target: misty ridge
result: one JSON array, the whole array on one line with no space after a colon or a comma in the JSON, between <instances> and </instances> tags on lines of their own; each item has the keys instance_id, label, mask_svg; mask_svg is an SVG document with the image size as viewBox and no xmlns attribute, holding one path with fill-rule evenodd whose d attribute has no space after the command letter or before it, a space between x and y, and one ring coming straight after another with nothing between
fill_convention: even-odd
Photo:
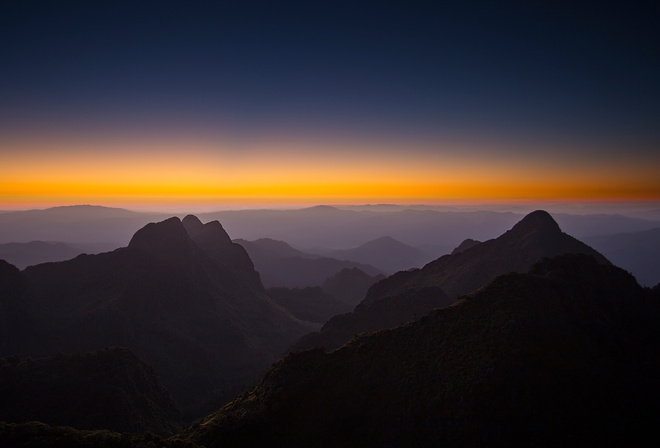
<instances>
[{"instance_id":1,"label":"misty ridge","mask_svg":"<svg viewBox=\"0 0 660 448\"><path fill-rule=\"evenodd\" d=\"M396 271L417 268L453 250L466 239L484 241L498 236L519 221L526 214L507 211L464 211L420 206L414 207L376 205L344 208L324 206L290 210L235 210L196 214L201 221L220 221L231 237L245 246L253 260L257 264L267 287L297 287L320 286L324 279L340 270L336 261L349 262L340 267L358 267L371 275L392 274ZM82 205L57 207L48 209L0 213L0 257L22 269L30 265L53 261L62 261L83 253L91 254L105 252L127 245L135 230L151 222L167 219L171 214L139 212L99 206ZM656 210L620 214L585 214L553 213L554 218L564 231L587 242L611 259L616 264L633 273L644 286L652 286L660 281L660 272L652 266L658 266L659 244L656 229L660 229L660 213ZM287 279L287 273L311 264L319 265L318 271L310 267L304 275ZM288 258L289 267L279 265L276 260ZM270 268L279 270L276 281L270 274Z\"/></svg>"},{"instance_id":2,"label":"misty ridge","mask_svg":"<svg viewBox=\"0 0 660 448\"><path fill-rule=\"evenodd\" d=\"M0 214L0 235L9 240L0 244L0 420L0 445L86 446L90 441L107 446L320 446L501 446L519 443L558 446L572 443L645 442L660 416L660 284L657 244L660 221L636 216L551 214L539 210L528 214L373 207L343 209L325 206L296 210L249 210L178 216L146 214L91 205Z\"/></svg>"}]
</instances>

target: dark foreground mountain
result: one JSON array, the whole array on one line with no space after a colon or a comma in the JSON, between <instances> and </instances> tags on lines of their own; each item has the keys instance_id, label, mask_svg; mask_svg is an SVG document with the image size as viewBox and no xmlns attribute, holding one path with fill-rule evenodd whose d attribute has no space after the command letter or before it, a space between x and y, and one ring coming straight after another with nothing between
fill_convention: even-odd
<instances>
[{"instance_id":1,"label":"dark foreground mountain","mask_svg":"<svg viewBox=\"0 0 660 448\"><path fill-rule=\"evenodd\" d=\"M285 242L263 238L254 241L234 240L246 249L266 287L299 287L320 286L329 277L346 268L358 268L369 275L375 276L383 273L372 266L354 261L343 260L306 253L293 248Z\"/></svg>"},{"instance_id":2,"label":"dark foreground mountain","mask_svg":"<svg viewBox=\"0 0 660 448\"><path fill-rule=\"evenodd\" d=\"M550 215L544 211L535 211L526 216L509 230L497 238L476 244L468 243L466 249L452 254L443 256L418 270L400 272L374 285L369 291L365 300L369 302L384 297L400 293L408 289L429 286L438 286L452 299L473 291L486 284L497 276L511 272L525 273L532 265L542 257L549 257L570 253L582 253L592 255L601 263L610 263L603 256L590 247L562 231ZM465 241L461 246L466 247Z\"/></svg>"},{"instance_id":3,"label":"dark foreground mountain","mask_svg":"<svg viewBox=\"0 0 660 448\"><path fill-rule=\"evenodd\" d=\"M155 368L162 380L184 411L199 412L201 401L234 393L236 388L251 381L308 328L278 306L268 297L245 251L231 241L218 222L203 225L192 216L184 220L191 236L178 218L149 224L135 233L128 246L109 253L79 256L70 261L32 266L19 273L10 266L0 266L7 273L0 278L0 290L6 289L8 293L0 298L0 355L45 356L59 352L88 351L116 345L127 347Z\"/></svg>"},{"instance_id":4,"label":"dark foreground mountain","mask_svg":"<svg viewBox=\"0 0 660 448\"><path fill-rule=\"evenodd\" d=\"M5 447L56 448L201 448L196 444L178 439L174 440L167 439L149 432L137 435L114 432L107 430L79 430L64 426L52 426L39 422L31 422L19 424L0 422L0 446Z\"/></svg>"},{"instance_id":5,"label":"dark foreground mountain","mask_svg":"<svg viewBox=\"0 0 660 448\"><path fill-rule=\"evenodd\" d=\"M170 435L180 429L181 416L170 394L163 388L153 368L147 365L126 349L117 347L84 354L56 355L46 358L33 359L16 356L0 359L0 421L22 423L32 421L39 421L54 425L70 426L79 429L102 429L130 433L151 432Z\"/></svg>"},{"instance_id":6,"label":"dark foreground mountain","mask_svg":"<svg viewBox=\"0 0 660 448\"><path fill-rule=\"evenodd\" d=\"M537 263L529 274L508 273L463 300L400 327L359 336L341 348L330 353L317 349L291 354L272 366L259 386L185 432L184 436L207 447L285 446L289 447L330 446L649 446L657 441L657 422L660 416L660 296L639 286L628 273L611 265L599 264L592 256L566 255Z\"/></svg>"}]
</instances>

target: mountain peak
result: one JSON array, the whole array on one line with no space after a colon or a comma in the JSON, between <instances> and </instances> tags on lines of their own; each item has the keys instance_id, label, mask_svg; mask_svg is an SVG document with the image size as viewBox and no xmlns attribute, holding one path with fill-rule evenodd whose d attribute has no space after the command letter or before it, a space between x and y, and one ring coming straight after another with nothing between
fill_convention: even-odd
<instances>
[{"instance_id":1,"label":"mountain peak","mask_svg":"<svg viewBox=\"0 0 660 448\"><path fill-rule=\"evenodd\" d=\"M532 232L543 232L560 233L562 232L559 226L549 213L543 210L537 210L527 215L513 227L510 231L517 234L520 233L522 234Z\"/></svg>"},{"instance_id":2,"label":"mountain peak","mask_svg":"<svg viewBox=\"0 0 660 448\"><path fill-rule=\"evenodd\" d=\"M149 223L135 233L128 246L130 248L142 250L147 252L168 255L178 254L192 246L193 244L182 224L179 218L173 217L157 223Z\"/></svg>"},{"instance_id":3,"label":"mountain peak","mask_svg":"<svg viewBox=\"0 0 660 448\"><path fill-rule=\"evenodd\" d=\"M203 230L204 226L200 219L194 215L186 215L182 221L182 223L187 232L191 237L196 234Z\"/></svg>"}]
</instances>

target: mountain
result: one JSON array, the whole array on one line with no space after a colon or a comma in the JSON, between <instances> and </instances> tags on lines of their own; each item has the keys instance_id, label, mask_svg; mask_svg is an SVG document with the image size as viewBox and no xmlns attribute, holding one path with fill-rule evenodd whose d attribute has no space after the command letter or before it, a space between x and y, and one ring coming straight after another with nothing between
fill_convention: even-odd
<instances>
[{"instance_id":1,"label":"mountain","mask_svg":"<svg viewBox=\"0 0 660 448\"><path fill-rule=\"evenodd\" d=\"M322 287L324 292L340 300L353 306L357 305L364 297L370 286L386 277L382 274L374 276L370 276L358 268L345 268L333 275L329 277L323 282Z\"/></svg>"},{"instance_id":2,"label":"mountain","mask_svg":"<svg viewBox=\"0 0 660 448\"><path fill-rule=\"evenodd\" d=\"M234 241L243 246L254 263L255 268L259 272L266 287L300 287L319 286L329 277L346 268L352 268L356 267L368 274L374 276L383 273L372 266L352 261L347 261L306 253L293 248L283 241L278 241L266 238L262 238L254 241L249 241L238 239Z\"/></svg>"},{"instance_id":3,"label":"mountain","mask_svg":"<svg viewBox=\"0 0 660 448\"><path fill-rule=\"evenodd\" d=\"M613 263L631 272L640 284L648 287L658 284L660 280L660 227L651 230L598 236L585 239L585 241L608 257Z\"/></svg>"},{"instance_id":4,"label":"mountain","mask_svg":"<svg viewBox=\"0 0 660 448\"><path fill-rule=\"evenodd\" d=\"M181 416L170 394L162 386L153 368L147 365L126 349L116 347L88 353L68 355L59 354L46 358L33 359L16 356L0 359L0 420L19 423L33 421L39 421L55 425L69 426L79 429L98 429L134 433L149 431L162 434L170 434L180 430Z\"/></svg>"},{"instance_id":5,"label":"mountain","mask_svg":"<svg viewBox=\"0 0 660 448\"><path fill-rule=\"evenodd\" d=\"M432 257L420 249L407 245L388 236L384 236L370 241L352 249L327 251L323 254L337 259L355 261L373 266L387 273L391 274L398 271L422 266L433 259Z\"/></svg>"},{"instance_id":6,"label":"mountain","mask_svg":"<svg viewBox=\"0 0 660 448\"><path fill-rule=\"evenodd\" d=\"M32 266L19 273L7 266L3 267L10 275L0 277L0 289L10 289L14 292L4 300L2 309L9 317L0 316L5 328L0 355L45 356L60 352L87 351L118 345L128 348L154 367L183 410L194 415L213 392L219 397L234 393L235 389L249 381L283 352L297 338L313 328L296 319L269 298L243 249L231 242L219 223L208 223L200 227L193 218L186 218L186 226L175 217L161 222L148 224L136 232L127 247L96 255L81 255L69 261Z\"/></svg>"},{"instance_id":7,"label":"mountain","mask_svg":"<svg viewBox=\"0 0 660 448\"><path fill-rule=\"evenodd\" d=\"M528 274L509 273L450 307L438 309L401 327L360 335L333 353L317 349L290 354L270 367L260 385L192 427L180 436L210 448L252 446L326 447L347 446L542 446L648 446L654 444L660 412L660 305L660 296L640 287L627 272L586 255L574 254L539 261Z\"/></svg>"},{"instance_id":8,"label":"mountain","mask_svg":"<svg viewBox=\"0 0 660 448\"><path fill-rule=\"evenodd\" d=\"M61 261L73 258L82 252L67 244L56 242L32 241L27 243L8 243L0 244L0 259L4 259L21 270L28 266L48 262Z\"/></svg>"},{"instance_id":9,"label":"mountain","mask_svg":"<svg viewBox=\"0 0 660 448\"><path fill-rule=\"evenodd\" d=\"M561 231L558 225L546 211L531 212L500 237L480 243L460 252L443 256L418 270L400 272L372 286L364 301L369 302L384 297L397 294L408 289L429 286L438 286L451 298L456 298L479 288L498 276L509 272L525 272L542 257L549 257L569 253L582 253L592 255L601 263L609 263L606 258L590 247Z\"/></svg>"}]
</instances>

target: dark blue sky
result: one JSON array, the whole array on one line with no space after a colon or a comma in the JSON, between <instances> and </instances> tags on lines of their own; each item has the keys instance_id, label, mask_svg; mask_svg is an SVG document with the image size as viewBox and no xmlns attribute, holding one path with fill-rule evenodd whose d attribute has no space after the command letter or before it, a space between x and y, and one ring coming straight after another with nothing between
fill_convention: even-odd
<instances>
[{"instance_id":1,"label":"dark blue sky","mask_svg":"<svg viewBox=\"0 0 660 448\"><path fill-rule=\"evenodd\" d=\"M317 1L297 2L196 2L192 1L58 2L7 1L2 6L0 106L1 131L47 129L51 127L103 129L159 129L176 127L246 133L277 129L309 132L413 135L424 138L470 134L523 140L546 139L570 140L578 143L618 141L656 148L660 138L660 13L656 2L603 2L575 5L550 2L540 9L523 2L501 6L469 1L457 6L431 6L406 2Z\"/></svg>"}]
</instances>

